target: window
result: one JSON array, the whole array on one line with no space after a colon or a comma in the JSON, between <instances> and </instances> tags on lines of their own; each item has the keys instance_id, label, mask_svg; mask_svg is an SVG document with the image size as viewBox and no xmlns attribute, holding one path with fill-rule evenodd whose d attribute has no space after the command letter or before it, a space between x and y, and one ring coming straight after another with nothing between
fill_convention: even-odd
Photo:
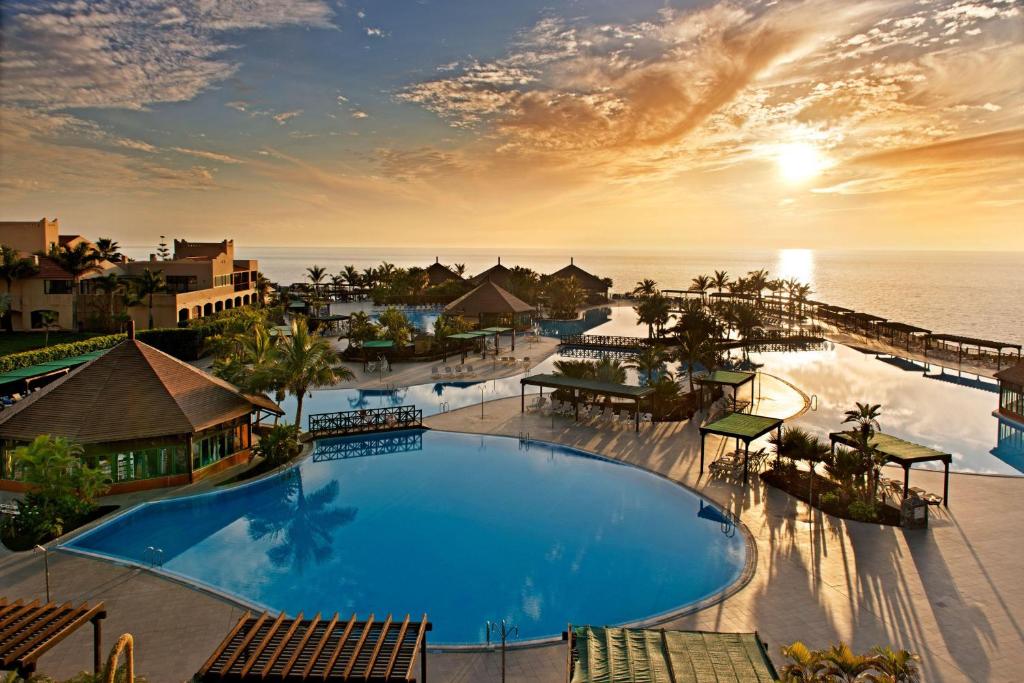
<instances>
[{"instance_id":1,"label":"window","mask_svg":"<svg viewBox=\"0 0 1024 683\"><path fill-rule=\"evenodd\" d=\"M30 317L30 324L31 328L43 328L46 321L43 317L48 317L51 328L59 327L59 314L57 311L47 310L36 310L31 312Z\"/></svg>"},{"instance_id":2,"label":"window","mask_svg":"<svg viewBox=\"0 0 1024 683\"><path fill-rule=\"evenodd\" d=\"M73 282L70 280L48 280L44 280L44 294L71 294L73 290Z\"/></svg>"},{"instance_id":3,"label":"window","mask_svg":"<svg viewBox=\"0 0 1024 683\"><path fill-rule=\"evenodd\" d=\"M236 426L194 439L192 455L194 470L198 470L221 460L249 447L247 424Z\"/></svg>"},{"instance_id":4,"label":"window","mask_svg":"<svg viewBox=\"0 0 1024 683\"><path fill-rule=\"evenodd\" d=\"M182 293L197 290L197 276L168 275L165 279L165 284L168 292L175 293Z\"/></svg>"},{"instance_id":5,"label":"window","mask_svg":"<svg viewBox=\"0 0 1024 683\"><path fill-rule=\"evenodd\" d=\"M113 483L142 480L188 473L184 447L179 445L167 445L112 453L98 457L97 465L110 476Z\"/></svg>"},{"instance_id":6,"label":"window","mask_svg":"<svg viewBox=\"0 0 1024 683\"><path fill-rule=\"evenodd\" d=\"M226 286L231 284L232 277L229 273L228 275L219 275L214 277L214 287Z\"/></svg>"}]
</instances>

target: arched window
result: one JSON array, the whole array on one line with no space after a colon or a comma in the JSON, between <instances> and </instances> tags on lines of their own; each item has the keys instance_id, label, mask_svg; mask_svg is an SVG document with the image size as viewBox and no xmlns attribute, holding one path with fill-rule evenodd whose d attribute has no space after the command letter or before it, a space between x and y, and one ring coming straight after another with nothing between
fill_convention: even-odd
<instances>
[{"instance_id":1,"label":"arched window","mask_svg":"<svg viewBox=\"0 0 1024 683\"><path fill-rule=\"evenodd\" d=\"M242 297L244 305L245 304L246 305L250 304L250 296L247 294Z\"/></svg>"},{"instance_id":2,"label":"arched window","mask_svg":"<svg viewBox=\"0 0 1024 683\"><path fill-rule=\"evenodd\" d=\"M206 316L210 315L214 312L213 309L213 305L210 303L206 303L203 308L203 312L204 316Z\"/></svg>"},{"instance_id":3,"label":"arched window","mask_svg":"<svg viewBox=\"0 0 1024 683\"><path fill-rule=\"evenodd\" d=\"M223 310L223 302L221 301L216 301L214 305L214 310L215 312L219 312Z\"/></svg>"},{"instance_id":4,"label":"arched window","mask_svg":"<svg viewBox=\"0 0 1024 683\"><path fill-rule=\"evenodd\" d=\"M178 322L184 322L188 321L189 317L189 311L187 308L183 308L178 311Z\"/></svg>"},{"instance_id":5,"label":"arched window","mask_svg":"<svg viewBox=\"0 0 1024 683\"><path fill-rule=\"evenodd\" d=\"M240 296L236 296L234 300L234 305L237 307L242 305L243 304L242 297Z\"/></svg>"},{"instance_id":6,"label":"arched window","mask_svg":"<svg viewBox=\"0 0 1024 683\"><path fill-rule=\"evenodd\" d=\"M229 309L233 308L233 300L231 299L226 299L224 303L224 307L225 309Z\"/></svg>"},{"instance_id":7,"label":"arched window","mask_svg":"<svg viewBox=\"0 0 1024 683\"><path fill-rule=\"evenodd\" d=\"M202 317L202 308L199 305L193 306L192 311L191 318L196 319Z\"/></svg>"}]
</instances>

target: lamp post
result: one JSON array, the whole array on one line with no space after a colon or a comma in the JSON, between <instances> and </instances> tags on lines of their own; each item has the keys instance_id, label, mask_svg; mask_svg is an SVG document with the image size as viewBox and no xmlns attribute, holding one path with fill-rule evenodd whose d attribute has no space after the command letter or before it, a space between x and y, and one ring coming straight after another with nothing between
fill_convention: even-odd
<instances>
[{"instance_id":1,"label":"lamp post","mask_svg":"<svg viewBox=\"0 0 1024 683\"><path fill-rule=\"evenodd\" d=\"M484 418L484 401L485 385L481 385L480 389L481 393L480 406L480 415L482 421Z\"/></svg>"},{"instance_id":2,"label":"lamp post","mask_svg":"<svg viewBox=\"0 0 1024 683\"><path fill-rule=\"evenodd\" d=\"M43 553L44 561L45 586L47 603L50 603L50 579L48 563L48 549L41 545L36 544L35 549Z\"/></svg>"}]
</instances>

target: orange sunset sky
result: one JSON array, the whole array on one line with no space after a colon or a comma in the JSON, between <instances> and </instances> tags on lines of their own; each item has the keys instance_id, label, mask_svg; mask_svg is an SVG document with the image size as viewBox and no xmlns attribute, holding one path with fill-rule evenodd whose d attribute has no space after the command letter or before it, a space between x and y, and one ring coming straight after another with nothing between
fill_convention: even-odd
<instances>
[{"instance_id":1,"label":"orange sunset sky","mask_svg":"<svg viewBox=\"0 0 1024 683\"><path fill-rule=\"evenodd\" d=\"M114 236L124 244L149 244L160 234L215 239L227 236L251 245L410 245L644 248L702 246L1024 249L1024 6L1014 0L638 2L338 2L323 0L60 2L3 3L0 192L3 220L59 216L65 231Z\"/></svg>"}]
</instances>

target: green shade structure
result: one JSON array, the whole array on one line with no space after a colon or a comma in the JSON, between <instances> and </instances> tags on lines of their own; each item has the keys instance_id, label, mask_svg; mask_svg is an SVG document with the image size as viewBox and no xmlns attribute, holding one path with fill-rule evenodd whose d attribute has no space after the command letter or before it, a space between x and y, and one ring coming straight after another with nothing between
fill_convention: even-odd
<instances>
[{"instance_id":1,"label":"green shade structure","mask_svg":"<svg viewBox=\"0 0 1024 683\"><path fill-rule=\"evenodd\" d=\"M751 405L753 405L755 391L754 384L757 375L753 372L722 370L716 370L707 375L693 378L694 383L700 384L703 391L703 385L729 386L733 391L733 408L736 409L737 403L737 392L744 384L751 383Z\"/></svg>"},{"instance_id":2,"label":"green shade structure","mask_svg":"<svg viewBox=\"0 0 1024 683\"><path fill-rule=\"evenodd\" d=\"M467 332L459 333L448 335L446 339L465 340L470 340L477 339L480 335L475 333Z\"/></svg>"},{"instance_id":3,"label":"green shade structure","mask_svg":"<svg viewBox=\"0 0 1024 683\"><path fill-rule=\"evenodd\" d=\"M568 679L570 683L602 683L627 680L631 683L720 683L727 681L750 683L769 683L780 679L757 633L728 633L650 629L579 626L570 628L562 637L568 642Z\"/></svg>"},{"instance_id":4,"label":"green shade structure","mask_svg":"<svg viewBox=\"0 0 1024 683\"><path fill-rule=\"evenodd\" d=\"M749 446L752 441L774 430L778 430L780 435L783 423L783 419L771 417L734 412L706 425L700 427L701 443L700 472L704 472L705 448L705 438L707 434L712 434L743 441L745 445L744 458L744 486L748 481Z\"/></svg>"},{"instance_id":5,"label":"green shade structure","mask_svg":"<svg viewBox=\"0 0 1024 683\"><path fill-rule=\"evenodd\" d=\"M868 441L868 446L874 451L884 456L886 461L900 465L904 470L903 498L906 498L909 488L909 473L912 466L917 463L938 461L944 463L944 483L943 504L948 507L949 468L952 460L951 454L918 444L887 434L876 432ZM834 432L829 435L833 450L836 442L856 449L857 444L852 432Z\"/></svg>"},{"instance_id":6,"label":"green shade structure","mask_svg":"<svg viewBox=\"0 0 1024 683\"><path fill-rule=\"evenodd\" d=\"M548 374L538 374L521 379L521 411L525 413L525 386L536 386L541 388L541 395L544 387L571 390L573 397L573 402L575 409L575 420L579 418L579 413L577 397L580 391L613 397L631 399L635 404L635 429L639 432L640 401L645 398L654 394L654 388L606 382Z\"/></svg>"},{"instance_id":7,"label":"green shade structure","mask_svg":"<svg viewBox=\"0 0 1024 683\"><path fill-rule=\"evenodd\" d=\"M109 349L102 349L77 356L51 361L16 369L0 374L0 385L18 381L25 381L26 385L33 379L47 376L63 371L67 371L97 358L104 354Z\"/></svg>"},{"instance_id":8,"label":"green shade structure","mask_svg":"<svg viewBox=\"0 0 1024 683\"><path fill-rule=\"evenodd\" d=\"M394 340L369 340L362 343L363 348L380 349L394 348Z\"/></svg>"}]
</instances>

